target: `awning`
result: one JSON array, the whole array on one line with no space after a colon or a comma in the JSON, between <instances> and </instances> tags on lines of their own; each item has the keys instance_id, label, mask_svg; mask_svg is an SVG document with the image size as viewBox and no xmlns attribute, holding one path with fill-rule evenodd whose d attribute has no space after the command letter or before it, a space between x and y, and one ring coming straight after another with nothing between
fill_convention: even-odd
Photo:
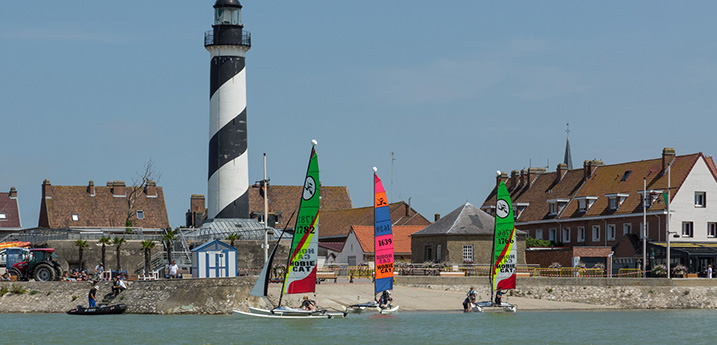
<instances>
[{"instance_id":1,"label":"awning","mask_svg":"<svg viewBox=\"0 0 717 345\"><path fill-rule=\"evenodd\" d=\"M705 243L693 242L687 243L675 242L671 242L670 245L671 252L679 251L686 253L691 256L717 256L717 243ZM650 245L658 247L666 252L667 245L665 242L651 242Z\"/></svg>"}]
</instances>

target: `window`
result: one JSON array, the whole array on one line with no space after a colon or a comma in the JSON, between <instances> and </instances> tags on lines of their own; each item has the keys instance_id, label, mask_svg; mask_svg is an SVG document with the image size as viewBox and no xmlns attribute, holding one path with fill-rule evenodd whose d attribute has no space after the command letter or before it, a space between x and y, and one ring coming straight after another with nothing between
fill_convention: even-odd
<instances>
[{"instance_id":1,"label":"window","mask_svg":"<svg viewBox=\"0 0 717 345\"><path fill-rule=\"evenodd\" d=\"M609 209L614 210L617 208L617 199L615 198L609 198Z\"/></svg>"},{"instance_id":2,"label":"window","mask_svg":"<svg viewBox=\"0 0 717 345\"><path fill-rule=\"evenodd\" d=\"M601 230L599 225L593 225L592 228L592 241L595 242L600 241L600 230Z\"/></svg>"},{"instance_id":3,"label":"window","mask_svg":"<svg viewBox=\"0 0 717 345\"><path fill-rule=\"evenodd\" d=\"M683 222L682 225L682 236L685 237L693 237L693 222Z\"/></svg>"},{"instance_id":4,"label":"window","mask_svg":"<svg viewBox=\"0 0 717 345\"><path fill-rule=\"evenodd\" d=\"M552 215L557 214L558 210L557 204L555 203L550 203L549 208L550 208L549 213L550 214Z\"/></svg>"},{"instance_id":5,"label":"window","mask_svg":"<svg viewBox=\"0 0 717 345\"><path fill-rule=\"evenodd\" d=\"M570 241L570 235L571 233L570 228L564 228L562 231L562 236L563 240L561 240L565 243L569 243Z\"/></svg>"},{"instance_id":6,"label":"window","mask_svg":"<svg viewBox=\"0 0 717 345\"><path fill-rule=\"evenodd\" d=\"M549 240L552 242L557 242L557 231L555 228L551 228L550 230L549 228Z\"/></svg>"},{"instance_id":7,"label":"window","mask_svg":"<svg viewBox=\"0 0 717 345\"><path fill-rule=\"evenodd\" d=\"M695 192L695 207L702 207L702 208L706 207L706 192Z\"/></svg>"},{"instance_id":8,"label":"window","mask_svg":"<svg viewBox=\"0 0 717 345\"><path fill-rule=\"evenodd\" d=\"M629 195L630 194L622 193L615 193L611 194L606 194L606 197L608 197L608 209L613 211L618 209Z\"/></svg>"},{"instance_id":9,"label":"window","mask_svg":"<svg viewBox=\"0 0 717 345\"><path fill-rule=\"evenodd\" d=\"M543 230L541 229L536 229L535 232L535 238L541 240L543 239Z\"/></svg>"},{"instance_id":10,"label":"window","mask_svg":"<svg viewBox=\"0 0 717 345\"><path fill-rule=\"evenodd\" d=\"M613 224L608 224L607 229L607 239L610 240L615 240L616 236L616 226Z\"/></svg>"},{"instance_id":11,"label":"window","mask_svg":"<svg viewBox=\"0 0 717 345\"><path fill-rule=\"evenodd\" d=\"M0 220L6 220L7 218L6 213L0 213Z\"/></svg>"},{"instance_id":12,"label":"window","mask_svg":"<svg viewBox=\"0 0 717 345\"><path fill-rule=\"evenodd\" d=\"M78 214L72 214L72 220L74 221L78 221L79 219L79 218Z\"/></svg>"},{"instance_id":13,"label":"window","mask_svg":"<svg viewBox=\"0 0 717 345\"><path fill-rule=\"evenodd\" d=\"M562 211L563 207L570 201L567 199L552 199L547 201L549 204L549 215L555 215Z\"/></svg>"},{"instance_id":14,"label":"window","mask_svg":"<svg viewBox=\"0 0 717 345\"><path fill-rule=\"evenodd\" d=\"M424 250L424 261L428 262L432 262L433 261L432 254L432 245L425 245Z\"/></svg>"},{"instance_id":15,"label":"window","mask_svg":"<svg viewBox=\"0 0 717 345\"><path fill-rule=\"evenodd\" d=\"M597 197L593 196L586 196L584 197L580 197L576 198L578 201L578 207L580 212L586 212L594 203L597 199Z\"/></svg>"},{"instance_id":16,"label":"window","mask_svg":"<svg viewBox=\"0 0 717 345\"><path fill-rule=\"evenodd\" d=\"M581 226L577 228L577 242L585 242L585 228Z\"/></svg>"},{"instance_id":17,"label":"window","mask_svg":"<svg viewBox=\"0 0 717 345\"><path fill-rule=\"evenodd\" d=\"M630 234L632 233L631 227L631 223L624 223L623 226L623 235Z\"/></svg>"},{"instance_id":18,"label":"window","mask_svg":"<svg viewBox=\"0 0 717 345\"><path fill-rule=\"evenodd\" d=\"M138 220L139 219L144 219L144 215L143 210L137 210L136 212Z\"/></svg>"},{"instance_id":19,"label":"window","mask_svg":"<svg viewBox=\"0 0 717 345\"><path fill-rule=\"evenodd\" d=\"M627 180L627 179L630 175L632 171L630 170L626 170L623 175L620 181L621 182L623 182Z\"/></svg>"},{"instance_id":20,"label":"window","mask_svg":"<svg viewBox=\"0 0 717 345\"><path fill-rule=\"evenodd\" d=\"M708 237L717 237L717 223L711 222L709 223L708 224Z\"/></svg>"},{"instance_id":21,"label":"window","mask_svg":"<svg viewBox=\"0 0 717 345\"><path fill-rule=\"evenodd\" d=\"M463 248L463 262L466 263L473 263L473 245L464 245Z\"/></svg>"},{"instance_id":22,"label":"window","mask_svg":"<svg viewBox=\"0 0 717 345\"><path fill-rule=\"evenodd\" d=\"M356 256L348 256L347 259L348 266L356 266Z\"/></svg>"}]
</instances>

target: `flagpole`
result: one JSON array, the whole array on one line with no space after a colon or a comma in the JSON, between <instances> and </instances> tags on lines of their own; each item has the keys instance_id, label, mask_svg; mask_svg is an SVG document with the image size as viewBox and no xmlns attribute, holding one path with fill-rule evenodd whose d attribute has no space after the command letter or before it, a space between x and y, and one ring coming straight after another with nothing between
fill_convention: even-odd
<instances>
[{"instance_id":1,"label":"flagpole","mask_svg":"<svg viewBox=\"0 0 717 345\"><path fill-rule=\"evenodd\" d=\"M642 274L643 278L646 278L646 247L647 235L646 230L647 226L646 217L647 197L646 188L646 176L643 179L643 198L642 202L643 214L643 218L642 235L643 245Z\"/></svg>"},{"instance_id":2,"label":"flagpole","mask_svg":"<svg viewBox=\"0 0 717 345\"><path fill-rule=\"evenodd\" d=\"M264 190L264 256L265 264L268 259L268 186L267 179L266 156L266 152L263 156L264 172L264 178L262 182Z\"/></svg>"}]
</instances>

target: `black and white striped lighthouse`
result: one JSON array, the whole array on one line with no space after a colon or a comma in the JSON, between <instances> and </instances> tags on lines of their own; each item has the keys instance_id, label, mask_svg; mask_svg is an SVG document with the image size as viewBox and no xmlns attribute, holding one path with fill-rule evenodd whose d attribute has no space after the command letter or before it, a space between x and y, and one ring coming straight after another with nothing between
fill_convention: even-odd
<instances>
[{"instance_id":1,"label":"black and white striped lighthouse","mask_svg":"<svg viewBox=\"0 0 717 345\"><path fill-rule=\"evenodd\" d=\"M217 0L213 6L215 10L213 29L205 33L205 48L211 53L210 92L210 119L207 209L209 219L220 218L249 218L249 204L248 191L249 187L248 168L245 53L251 48L251 37L249 32L243 30L241 15L242 6L238 0Z\"/></svg>"}]
</instances>

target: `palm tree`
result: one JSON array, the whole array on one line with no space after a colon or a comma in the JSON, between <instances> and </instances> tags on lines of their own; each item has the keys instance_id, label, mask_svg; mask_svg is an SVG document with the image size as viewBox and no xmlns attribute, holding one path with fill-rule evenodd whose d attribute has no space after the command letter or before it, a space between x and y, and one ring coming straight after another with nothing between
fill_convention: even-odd
<instances>
[{"instance_id":1,"label":"palm tree","mask_svg":"<svg viewBox=\"0 0 717 345\"><path fill-rule=\"evenodd\" d=\"M113 242L116 246L117 269L117 271L119 271L121 266L120 263L120 257L121 259L120 252L120 248L122 244L126 242L126 238L116 237L113 240Z\"/></svg>"},{"instance_id":2,"label":"palm tree","mask_svg":"<svg viewBox=\"0 0 717 345\"><path fill-rule=\"evenodd\" d=\"M143 250L144 248L144 260L145 262L144 273L147 274L150 272L150 263L151 251L155 246L155 242L151 240L145 240L141 242L142 248Z\"/></svg>"},{"instance_id":3,"label":"palm tree","mask_svg":"<svg viewBox=\"0 0 717 345\"><path fill-rule=\"evenodd\" d=\"M76 240L74 244L78 247L79 253L79 265L80 270L82 270L84 266L83 259L83 253L84 249L89 247L89 245L86 240Z\"/></svg>"},{"instance_id":4,"label":"palm tree","mask_svg":"<svg viewBox=\"0 0 717 345\"><path fill-rule=\"evenodd\" d=\"M173 241L177 239L176 233L177 234L179 230L178 229L174 230L171 229L171 227L167 227L169 228L165 229L165 233L162 238L166 245L167 251L168 266L169 264L170 266L173 260L172 255Z\"/></svg>"},{"instance_id":5,"label":"palm tree","mask_svg":"<svg viewBox=\"0 0 717 345\"><path fill-rule=\"evenodd\" d=\"M102 236L102 237L98 239L98 244L99 242L102 246L101 253L101 262L103 267L106 268L107 266L105 261L106 255L106 245L110 245L112 244L112 240L111 238L106 236Z\"/></svg>"},{"instance_id":6,"label":"palm tree","mask_svg":"<svg viewBox=\"0 0 717 345\"><path fill-rule=\"evenodd\" d=\"M230 233L225 239L230 241L230 244L233 248L234 246L235 240L239 240L242 236L242 235L235 233Z\"/></svg>"}]
</instances>

